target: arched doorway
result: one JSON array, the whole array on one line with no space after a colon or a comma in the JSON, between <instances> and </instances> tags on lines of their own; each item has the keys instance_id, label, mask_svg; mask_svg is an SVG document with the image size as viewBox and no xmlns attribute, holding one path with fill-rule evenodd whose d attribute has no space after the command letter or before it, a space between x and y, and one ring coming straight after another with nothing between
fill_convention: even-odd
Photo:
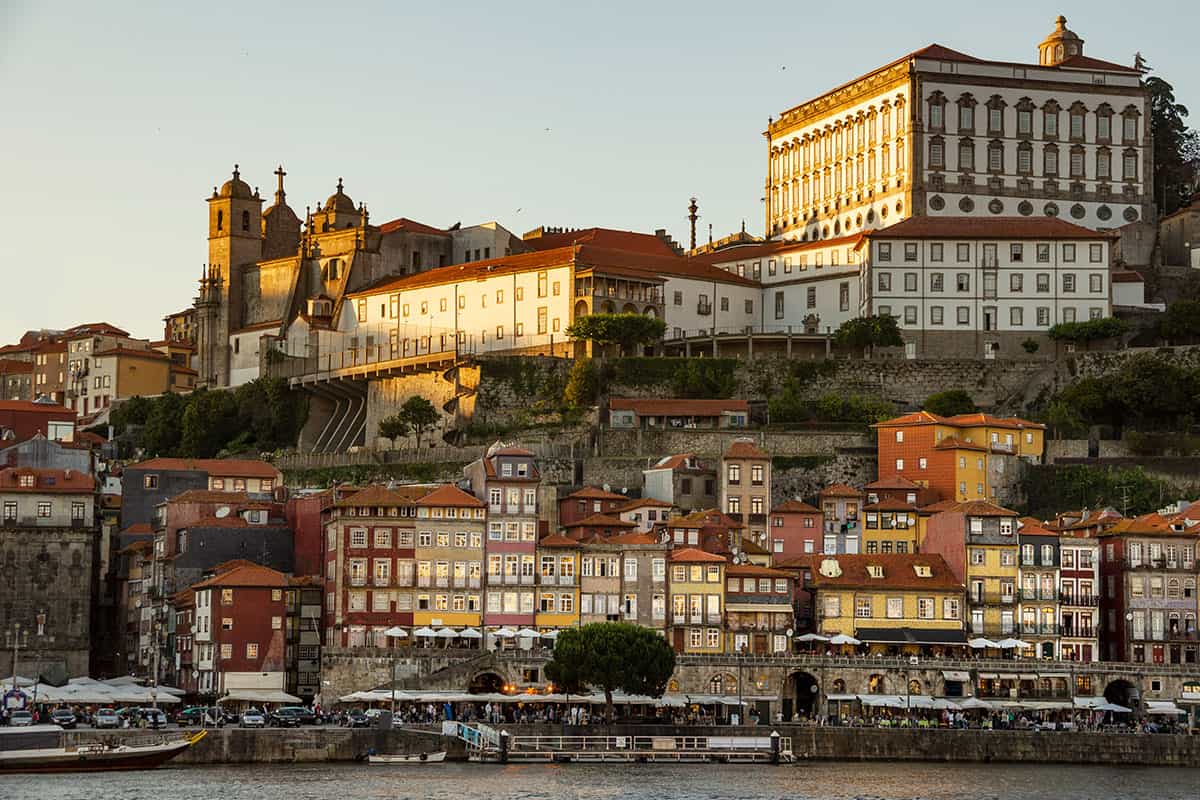
<instances>
[{"instance_id":1,"label":"arched doorway","mask_svg":"<svg viewBox=\"0 0 1200 800\"><path fill-rule=\"evenodd\" d=\"M816 678L808 672L797 672L790 675L786 684L787 689L782 702L783 719L790 720L795 715L812 718L817 711L820 694L820 687Z\"/></svg>"},{"instance_id":2,"label":"arched doorway","mask_svg":"<svg viewBox=\"0 0 1200 800\"><path fill-rule=\"evenodd\" d=\"M1109 683L1104 690L1104 697L1107 702L1133 709L1137 707L1140 697L1138 689L1129 681L1122 679L1118 679Z\"/></svg>"},{"instance_id":3,"label":"arched doorway","mask_svg":"<svg viewBox=\"0 0 1200 800\"><path fill-rule=\"evenodd\" d=\"M471 681L468 688L469 693L474 694L485 694L498 693L502 692L505 682L503 678L497 674L492 672L486 672L476 675Z\"/></svg>"},{"instance_id":4,"label":"arched doorway","mask_svg":"<svg viewBox=\"0 0 1200 800\"><path fill-rule=\"evenodd\" d=\"M622 308L622 313L637 314L638 310L634 304L630 303L626 303Z\"/></svg>"},{"instance_id":5,"label":"arched doorway","mask_svg":"<svg viewBox=\"0 0 1200 800\"><path fill-rule=\"evenodd\" d=\"M606 300L602 305L602 313L609 314L616 313L616 306L612 301Z\"/></svg>"},{"instance_id":6,"label":"arched doorway","mask_svg":"<svg viewBox=\"0 0 1200 800\"><path fill-rule=\"evenodd\" d=\"M582 299L576 302L574 310L574 315L576 319L588 315L589 313L588 303Z\"/></svg>"}]
</instances>

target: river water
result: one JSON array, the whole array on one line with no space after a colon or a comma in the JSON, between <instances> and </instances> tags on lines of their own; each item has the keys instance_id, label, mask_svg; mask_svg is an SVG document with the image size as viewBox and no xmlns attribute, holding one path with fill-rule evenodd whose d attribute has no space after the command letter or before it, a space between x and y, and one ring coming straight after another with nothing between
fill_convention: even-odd
<instances>
[{"instance_id":1,"label":"river water","mask_svg":"<svg viewBox=\"0 0 1200 800\"><path fill-rule=\"evenodd\" d=\"M959 800L1180 800L1200 797L1200 769L1003 764L849 763L820 762L794 766L638 765L488 765L456 764L378 767L357 764L213 767L168 767L156 771L84 775L0 776L0 798L7 800L334 800L560 800L759 800Z\"/></svg>"}]
</instances>

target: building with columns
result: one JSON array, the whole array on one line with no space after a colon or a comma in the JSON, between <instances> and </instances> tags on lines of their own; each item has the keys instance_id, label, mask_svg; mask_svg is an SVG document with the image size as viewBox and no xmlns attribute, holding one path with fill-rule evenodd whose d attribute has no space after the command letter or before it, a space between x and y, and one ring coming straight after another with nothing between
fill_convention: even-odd
<instances>
[{"instance_id":1,"label":"building with columns","mask_svg":"<svg viewBox=\"0 0 1200 800\"><path fill-rule=\"evenodd\" d=\"M1092 228L1114 228L1129 222L1154 219L1149 97L1137 68L1084 55L1084 40L1066 27L1066 18L1059 16L1053 31L1038 44L1036 62L984 59L937 44L926 46L785 111L767 128L766 231L773 238L819 241L883 227L911 216L1056 216Z\"/></svg>"}]
</instances>

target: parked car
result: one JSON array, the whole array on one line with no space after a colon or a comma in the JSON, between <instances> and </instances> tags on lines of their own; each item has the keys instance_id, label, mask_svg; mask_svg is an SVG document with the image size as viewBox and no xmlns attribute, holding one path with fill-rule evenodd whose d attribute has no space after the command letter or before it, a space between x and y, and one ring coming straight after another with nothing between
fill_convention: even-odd
<instances>
[{"instance_id":1,"label":"parked car","mask_svg":"<svg viewBox=\"0 0 1200 800\"><path fill-rule=\"evenodd\" d=\"M342 725L346 727L355 728L367 728L371 726L371 719L363 711L349 711L342 719Z\"/></svg>"},{"instance_id":2,"label":"parked car","mask_svg":"<svg viewBox=\"0 0 1200 800\"><path fill-rule=\"evenodd\" d=\"M162 710L155 708L142 708L138 710L138 726L150 729L161 729L166 727L168 723L167 717Z\"/></svg>"},{"instance_id":3,"label":"parked car","mask_svg":"<svg viewBox=\"0 0 1200 800\"><path fill-rule=\"evenodd\" d=\"M267 719L261 710L254 708L250 708L241 714L240 726L243 728L265 728L267 725Z\"/></svg>"},{"instance_id":4,"label":"parked car","mask_svg":"<svg viewBox=\"0 0 1200 800\"><path fill-rule=\"evenodd\" d=\"M286 712L298 716L302 725L317 725L319 721L316 714L312 709L301 706L289 706L278 709L279 712Z\"/></svg>"},{"instance_id":5,"label":"parked car","mask_svg":"<svg viewBox=\"0 0 1200 800\"><path fill-rule=\"evenodd\" d=\"M221 727L224 723L224 718L219 709L204 707L190 707L184 709L177 714L175 720L178 725L186 726Z\"/></svg>"},{"instance_id":6,"label":"parked car","mask_svg":"<svg viewBox=\"0 0 1200 800\"><path fill-rule=\"evenodd\" d=\"M240 721L240 715L232 710L225 709L218 706L216 710L219 718L223 724L230 725L237 725Z\"/></svg>"},{"instance_id":7,"label":"parked car","mask_svg":"<svg viewBox=\"0 0 1200 800\"><path fill-rule=\"evenodd\" d=\"M121 719L113 709L109 708L100 708L94 714L92 720L93 727L99 729L114 729L121 727Z\"/></svg>"},{"instance_id":8,"label":"parked car","mask_svg":"<svg viewBox=\"0 0 1200 800\"><path fill-rule=\"evenodd\" d=\"M13 727L24 727L31 726L35 723L31 712L26 710L15 710L10 712L8 720L8 724Z\"/></svg>"},{"instance_id":9,"label":"parked car","mask_svg":"<svg viewBox=\"0 0 1200 800\"><path fill-rule=\"evenodd\" d=\"M269 715L269 724L273 727L299 727L302 723L301 717L296 708L290 707L283 707L276 710Z\"/></svg>"},{"instance_id":10,"label":"parked car","mask_svg":"<svg viewBox=\"0 0 1200 800\"><path fill-rule=\"evenodd\" d=\"M65 729L76 729L78 720L76 716L72 710L68 708L55 708L50 715L50 722L59 726Z\"/></svg>"}]
</instances>

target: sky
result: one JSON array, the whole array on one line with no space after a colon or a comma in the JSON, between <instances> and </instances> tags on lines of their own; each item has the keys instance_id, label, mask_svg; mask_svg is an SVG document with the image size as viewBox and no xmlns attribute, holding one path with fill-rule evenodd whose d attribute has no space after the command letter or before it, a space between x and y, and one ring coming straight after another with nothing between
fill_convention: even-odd
<instances>
[{"instance_id":1,"label":"sky","mask_svg":"<svg viewBox=\"0 0 1200 800\"><path fill-rule=\"evenodd\" d=\"M0 219L8 255L0 269L0 343L15 341L25 330L108 320L140 337L161 338L163 316L191 305L207 250L206 199L239 163L243 179L271 198L276 165L284 165L289 203L299 215L331 194L340 176L354 201L367 203L373 224L403 216L441 227L495 220L518 235L539 225L667 231L686 244L688 197L700 200L700 240L746 228L761 235L766 118L933 41L983 58L1036 61L1036 47L1061 12L1092 56L1130 65L1138 50L1200 119L1200 76L1193 51L1200 3L1140 3L1136 15L1114 0L1049 4L1011 0L991 11L958 2L749 5L705 1L579 2L251 2L160 3L0 1Z\"/></svg>"}]
</instances>

